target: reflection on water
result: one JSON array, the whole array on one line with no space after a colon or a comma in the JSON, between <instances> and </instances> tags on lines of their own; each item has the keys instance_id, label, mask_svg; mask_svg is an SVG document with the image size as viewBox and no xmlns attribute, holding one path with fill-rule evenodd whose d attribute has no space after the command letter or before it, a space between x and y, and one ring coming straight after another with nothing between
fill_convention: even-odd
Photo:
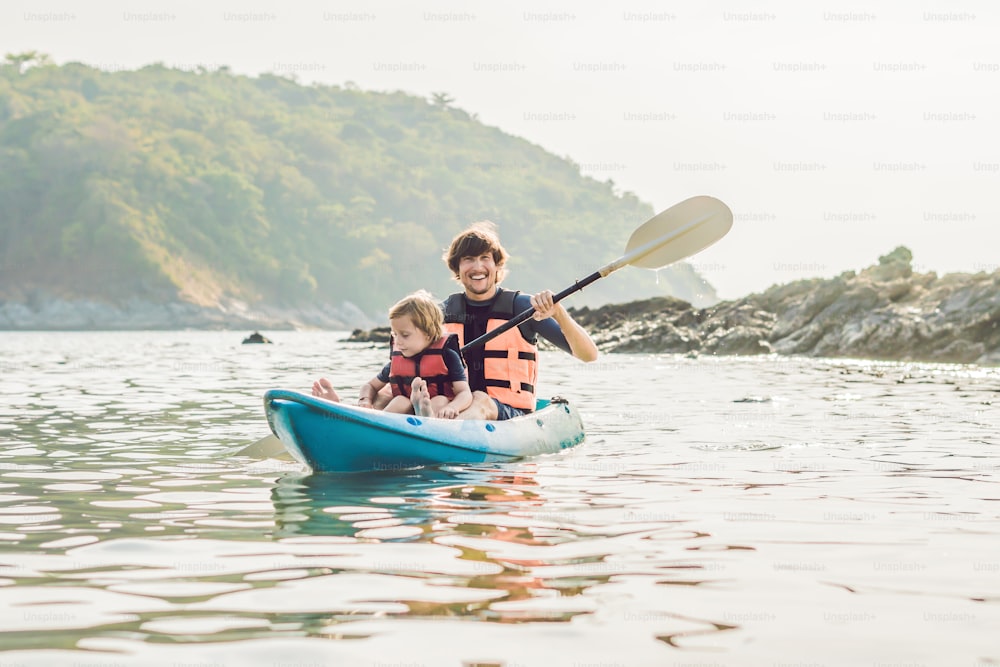
<instances>
[{"instance_id":1,"label":"reflection on water","mask_svg":"<svg viewBox=\"0 0 1000 667\"><path fill-rule=\"evenodd\" d=\"M449 496L462 494L491 479L491 472L447 467L436 467L396 472L379 472L368 474L315 474L297 471L287 473L279 477L272 491L277 535L348 535L354 537L387 540L412 540L427 533L418 527L431 525L457 510L458 505L449 501ZM356 512L359 499L367 504L362 515Z\"/></svg>"},{"instance_id":2,"label":"reflection on water","mask_svg":"<svg viewBox=\"0 0 1000 667\"><path fill-rule=\"evenodd\" d=\"M997 449L999 374L995 369L831 361L610 356L589 367L555 354L545 357L545 384L578 401L588 430L588 442L568 452L517 463L351 475L309 475L293 463L234 458L231 453L265 434L260 395L270 386L305 387L319 371L333 367L346 390L367 378L381 359L381 350L342 344L329 334L284 334L274 346L241 346L239 334L171 333L4 335L0 397L0 656L2 664L374 664L641 665L682 664L992 664L1000 660L994 633L1000 621L1000 460Z\"/></svg>"},{"instance_id":3,"label":"reflection on water","mask_svg":"<svg viewBox=\"0 0 1000 667\"><path fill-rule=\"evenodd\" d=\"M425 560L372 561L370 572L434 578L440 583L444 574L451 585L489 592L480 603L437 603L403 599L413 616L471 616L504 622L543 620L564 620L592 609L590 605L580 604L578 597L587 587L608 581L614 569L603 562L609 554L547 559L529 557L533 550L582 538L572 528L538 521L525 514L544 505L544 496L533 478L530 463L517 470L434 467L400 474L329 475L287 474L279 479L272 492L275 508L276 534L284 536L347 536L368 542L448 545L463 563L458 572L442 570L439 562Z\"/></svg>"}]
</instances>

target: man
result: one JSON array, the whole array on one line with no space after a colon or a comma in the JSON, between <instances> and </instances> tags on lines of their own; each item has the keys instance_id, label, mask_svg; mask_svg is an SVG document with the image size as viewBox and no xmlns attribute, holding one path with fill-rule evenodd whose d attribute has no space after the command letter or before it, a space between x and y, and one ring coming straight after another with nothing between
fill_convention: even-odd
<instances>
[{"instance_id":1,"label":"man","mask_svg":"<svg viewBox=\"0 0 1000 667\"><path fill-rule=\"evenodd\" d=\"M472 225L453 239L443 258L464 291L449 296L444 302L445 332L458 334L462 346L531 307L536 310L533 318L487 342L464 351L473 395L472 405L458 415L463 419L505 420L534 411L537 374L537 336L541 336L561 349L586 362L597 360L598 351L590 336L569 314L561 304L553 303L553 294L549 289L529 297L499 287L505 276L505 265L508 257L491 222L480 222Z\"/></svg>"}]
</instances>

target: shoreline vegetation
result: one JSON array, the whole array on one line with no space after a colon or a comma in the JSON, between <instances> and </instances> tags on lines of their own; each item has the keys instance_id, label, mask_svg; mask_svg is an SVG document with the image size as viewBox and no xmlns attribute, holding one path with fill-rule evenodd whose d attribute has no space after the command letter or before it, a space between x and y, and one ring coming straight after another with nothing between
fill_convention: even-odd
<instances>
[{"instance_id":1,"label":"shoreline vegetation","mask_svg":"<svg viewBox=\"0 0 1000 667\"><path fill-rule=\"evenodd\" d=\"M484 123L442 91L426 97L399 92L362 91L355 85L302 85L292 71L248 77L221 66L151 64L137 70L54 63L44 54L26 51L0 60L0 329L349 328L376 325L390 305L416 284L438 295L454 287L438 258L456 232L477 219L494 221L514 259L508 268L524 290L539 291L556 275L569 279L606 261L605 250L622 242L634 227L654 214L652 206L610 179L622 165L580 164ZM580 307L672 294L704 306L719 300L714 290L690 264L680 262L657 274L635 273L596 285L574 301Z\"/></svg>"},{"instance_id":2,"label":"shoreline vegetation","mask_svg":"<svg viewBox=\"0 0 1000 667\"><path fill-rule=\"evenodd\" d=\"M912 270L912 254L906 247L899 247L879 259L879 263L858 272L848 271L830 279L808 279L771 287L765 291L700 309L676 297L660 297L595 308L570 309L575 319L591 333L601 352L634 353L676 353L694 355L753 355L770 354L871 359L876 360L1000 365L1000 271L950 274L916 273ZM371 332L355 331L349 340L381 342L385 338L377 328Z\"/></svg>"}]
</instances>

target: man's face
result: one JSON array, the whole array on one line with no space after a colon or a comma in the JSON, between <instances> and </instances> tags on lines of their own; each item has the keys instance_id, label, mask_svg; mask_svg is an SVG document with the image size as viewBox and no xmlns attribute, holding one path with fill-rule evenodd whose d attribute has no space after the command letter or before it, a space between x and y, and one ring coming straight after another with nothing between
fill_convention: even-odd
<instances>
[{"instance_id":1,"label":"man's face","mask_svg":"<svg viewBox=\"0 0 1000 667\"><path fill-rule=\"evenodd\" d=\"M493 297L497 283L498 267L495 262L492 253L485 253L476 257L468 256L460 258L458 270L460 282L465 289L467 297L473 300L486 300Z\"/></svg>"}]
</instances>

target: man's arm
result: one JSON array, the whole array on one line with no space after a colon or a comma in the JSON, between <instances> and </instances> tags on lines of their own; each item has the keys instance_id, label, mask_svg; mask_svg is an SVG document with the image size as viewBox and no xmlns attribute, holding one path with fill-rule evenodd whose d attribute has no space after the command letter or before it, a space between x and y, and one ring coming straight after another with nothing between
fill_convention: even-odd
<instances>
[{"instance_id":1,"label":"man's arm","mask_svg":"<svg viewBox=\"0 0 1000 667\"><path fill-rule=\"evenodd\" d=\"M596 345L588 334L572 317L560 303L553 303L553 293L547 289L530 297L531 306L537 310L533 318L541 324L536 329L541 335L551 342L555 342L545 335L544 322L550 318L557 324L569 348L569 352L575 357L585 362L591 362L596 360L599 354Z\"/></svg>"}]
</instances>

